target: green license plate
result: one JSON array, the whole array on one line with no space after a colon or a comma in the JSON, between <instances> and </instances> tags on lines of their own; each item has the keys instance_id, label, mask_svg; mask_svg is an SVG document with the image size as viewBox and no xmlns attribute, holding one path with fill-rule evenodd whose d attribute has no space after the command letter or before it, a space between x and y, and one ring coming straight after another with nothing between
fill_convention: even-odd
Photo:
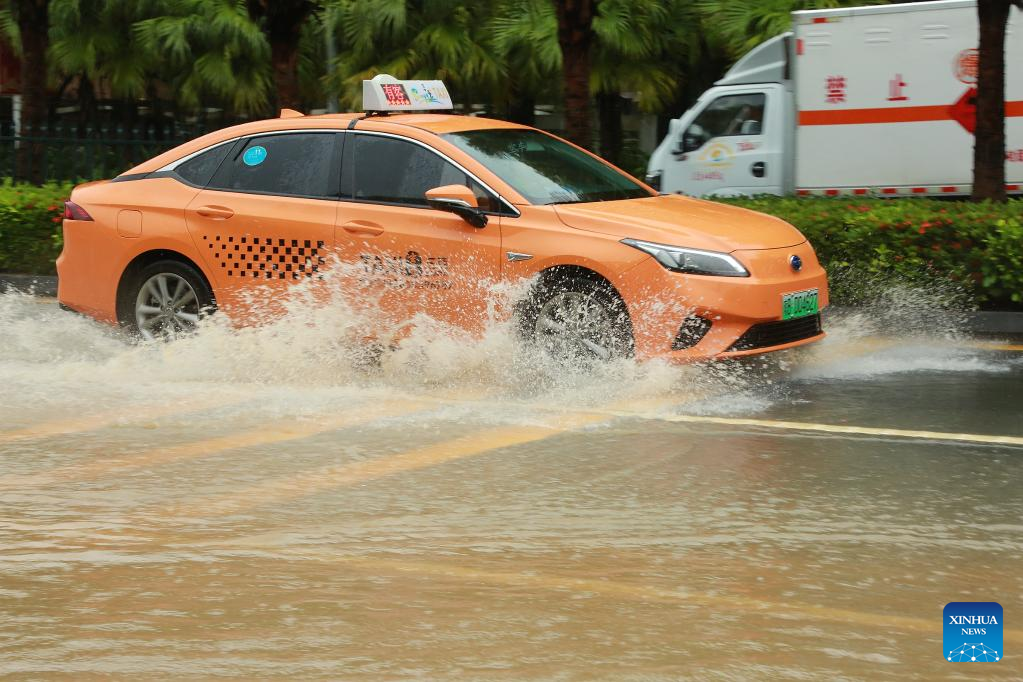
<instances>
[{"instance_id":1,"label":"green license plate","mask_svg":"<svg viewBox=\"0 0 1023 682\"><path fill-rule=\"evenodd\" d=\"M818 289L812 289L803 291L790 293L782 295L782 304L783 320L798 318L816 314L819 312L818 301Z\"/></svg>"}]
</instances>

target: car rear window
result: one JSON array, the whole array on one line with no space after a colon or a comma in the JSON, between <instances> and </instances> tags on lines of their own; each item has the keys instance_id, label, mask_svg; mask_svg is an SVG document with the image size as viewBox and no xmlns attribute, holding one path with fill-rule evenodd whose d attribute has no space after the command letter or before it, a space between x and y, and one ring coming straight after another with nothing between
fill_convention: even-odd
<instances>
[{"instance_id":1,"label":"car rear window","mask_svg":"<svg viewBox=\"0 0 1023 682\"><path fill-rule=\"evenodd\" d=\"M206 186L234 146L234 141L218 145L199 154L181 164L175 168L174 172L188 183L202 187Z\"/></svg>"},{"instance_id":2,"label":"car rear window","mask_svg":"<svg viewBox=\"0 0 1023 682\"><path fill-rule=\"evenodd\" d=\"M292 196L323 198L337 198L337 181L339 168L336 162L335 146L337 134L328 132L318 133L292 133L251 137L236 149L232 157L222 164L210 184L211 189Z\"/></svg>"}]
</instances>

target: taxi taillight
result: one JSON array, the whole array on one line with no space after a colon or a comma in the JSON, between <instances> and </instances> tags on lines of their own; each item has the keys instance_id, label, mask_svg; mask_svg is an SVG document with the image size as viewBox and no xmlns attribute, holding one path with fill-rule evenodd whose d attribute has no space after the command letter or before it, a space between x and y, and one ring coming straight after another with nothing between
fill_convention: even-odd
<instances>
[{"instance_id":1,"label":"taxi taillight","mask_svg":"<svg viewBox=\"0 0 1023 682\"><path fill-rule=\"evenodd\" d=\"M93 219L85 209L71 201L64 201L65 209L63 218L67 219L83 221L93 221Z\"/></svg>"}]
</instances>

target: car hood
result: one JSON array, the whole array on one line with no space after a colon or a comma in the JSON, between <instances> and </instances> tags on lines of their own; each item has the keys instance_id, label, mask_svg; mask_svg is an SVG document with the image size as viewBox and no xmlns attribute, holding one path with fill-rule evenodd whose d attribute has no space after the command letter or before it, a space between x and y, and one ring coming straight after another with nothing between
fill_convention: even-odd
<instances>
[{"instance_id":1,"label":"car hood","mask_svg":"<svg viewBox=\"0 0 1023 682\"><path fill-rule=\"evenodd\" d=\"M797 229L783 220L760 213L719 203L674 195L664 196L627 200L555 205L555 210L560 220L569 227L625 238L631 238L671 245L724 252L792 247L806 240Z\"/></svg>"}]
</instances>

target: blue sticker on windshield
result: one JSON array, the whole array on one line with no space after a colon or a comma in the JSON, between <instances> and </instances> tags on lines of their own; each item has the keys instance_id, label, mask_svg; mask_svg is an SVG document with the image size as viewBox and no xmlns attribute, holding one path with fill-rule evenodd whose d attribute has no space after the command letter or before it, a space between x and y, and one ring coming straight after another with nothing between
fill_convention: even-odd
<instances>
[{"instance_id":1,"label":"blue sticker on windshield","mask_svg":"<svg viewBox=\"0 0 1023 682\"><path fill-rule=\"evenodd\" d=\"M249 166L255 166L261 164L266 159L267 151L263 146L253 146L248 148L243 155L243 162Z\"/></svg>"}]
</instances>

